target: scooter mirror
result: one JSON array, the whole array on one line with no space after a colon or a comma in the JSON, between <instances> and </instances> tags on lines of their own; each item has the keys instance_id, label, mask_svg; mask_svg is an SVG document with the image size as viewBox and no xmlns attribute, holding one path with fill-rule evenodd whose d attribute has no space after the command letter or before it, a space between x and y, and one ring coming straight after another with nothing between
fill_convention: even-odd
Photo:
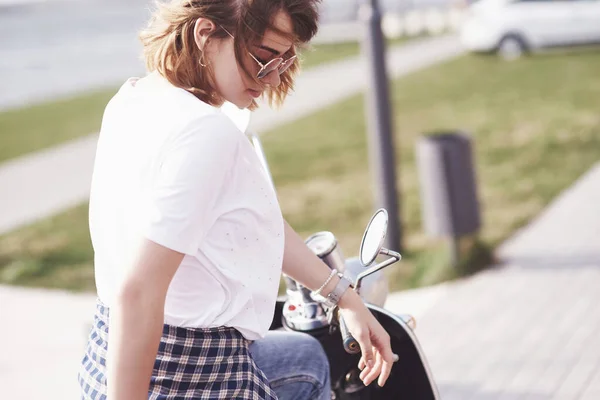
<instances>
[{"instance_id":1,"label":"scooter mirror","mask_svg":"<svg viewBox=\"0 0 600 400\"><path fill-rule=\"evenodd\" d=\"M368 266L373 263L380 252L383 246L387 231L388 219L388 214L386 210L382 208L375 213L368 224L362 239L359 256L360 261L364 266Z\"/></svg>"}]
</instances>

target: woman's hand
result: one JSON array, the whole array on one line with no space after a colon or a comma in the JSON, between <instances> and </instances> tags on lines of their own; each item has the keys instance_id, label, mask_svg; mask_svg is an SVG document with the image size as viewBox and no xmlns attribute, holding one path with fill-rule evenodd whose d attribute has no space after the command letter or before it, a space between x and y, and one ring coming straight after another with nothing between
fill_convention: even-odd
<instances>
[{"instance_id":1,"label":"woman's hand","mask_svg":"<svg viewBox=\"0 0 600 400\"><path fill-rule=\"evenodd\" d=\"M338 306L348 329L359 345L361 349L362 355L358 366L361 371L360 378L367 387L372 382L378 377L378 386L383 386L389 377L394 361L394 357L391 348L389 335L371 313L357 293L353 290L349 289L341 298Z\"/></svg>"}]
</instances>

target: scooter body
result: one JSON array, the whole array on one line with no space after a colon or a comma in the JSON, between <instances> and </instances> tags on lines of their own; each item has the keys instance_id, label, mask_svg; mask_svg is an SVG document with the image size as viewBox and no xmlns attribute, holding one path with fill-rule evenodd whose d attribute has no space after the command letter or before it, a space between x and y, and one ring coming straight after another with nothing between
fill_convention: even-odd
<instances>
[{"instance_id":1,"label":"scooter body","mask_svg":"<svg viewBox=\"0 0 600 400\"><path fill-rule=\"evenodd\" d=\"M319 340L329 359L332 387L336 400L396 399L425 400L434 400L439 398L438 392L426 360L413 331L402 318L378 306L367 304L370 310L390 336L391 340L392 351L400 357L394 365L387 383L382 388L377 385L376 381L366 387L359 378L358 362L361 354L348 354L344 348L341 335L339 330L332 332L326 327L304 332L313 336ZM286 323L282 313L285 305L285 298L280 298L277 303L275 314L271 330L293 330Z\"/></svg>"}]
</instances>

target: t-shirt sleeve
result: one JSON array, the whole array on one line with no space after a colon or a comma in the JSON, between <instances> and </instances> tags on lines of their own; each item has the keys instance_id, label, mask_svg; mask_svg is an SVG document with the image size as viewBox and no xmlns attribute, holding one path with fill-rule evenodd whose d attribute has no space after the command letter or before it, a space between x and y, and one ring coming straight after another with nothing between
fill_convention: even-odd
<instances>
[{"instance_id":1,"label":"t-shirt sleeve","mask_svg":"<svg viewBox=\"0 0 600 400\"><path fill-rule=\"evenodd\" d=\"M166 145L156 178L153 183L143 228L145 237L161 245L181 253L192 255L196 252L207 231L217 217L213 215L216 202L233 165L239 133L231 121L223 115L211 115L196 121L180 132Z\"/></svg>"}]
</instances>

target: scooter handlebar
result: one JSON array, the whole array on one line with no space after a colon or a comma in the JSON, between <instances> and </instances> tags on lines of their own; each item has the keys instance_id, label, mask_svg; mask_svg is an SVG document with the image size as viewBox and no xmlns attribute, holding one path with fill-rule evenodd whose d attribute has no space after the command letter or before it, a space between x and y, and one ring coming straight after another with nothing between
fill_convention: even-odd
<instances>
[{"instance_id":1,"label":"scooter handlebar","mask_svg":"<svg viewBox=\"0 0 600 400\"><path fill-rule=\"evenodd\" d=\"M346 352L350 354L356 354L360 352L360 347L358 343L349 331L347 326L341 314L337 314L339 315L339 325L343 343L343 346Z\"/></svg>"}]
</instances>

